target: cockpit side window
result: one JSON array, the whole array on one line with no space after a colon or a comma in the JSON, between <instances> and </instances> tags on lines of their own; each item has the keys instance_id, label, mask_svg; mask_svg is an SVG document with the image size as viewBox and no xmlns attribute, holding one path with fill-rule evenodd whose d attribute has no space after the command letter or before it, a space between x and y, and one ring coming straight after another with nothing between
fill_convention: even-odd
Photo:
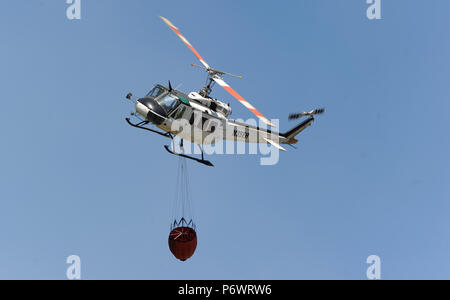
<instances>
[{"instance_id":1,"label":"cockpit side window","mask_svg":"<svg viewBox=\"0 0 450 300\"><path fill-rule=\"evenodd\" d=\"M162 94L163 92L164 94L164 89L163 89L159 87L154 87L147 95L147 97L151 97L156 98Z\"/></svg>"},{"instance_id":2,"label":"cockpit side window","mask_svg":"<svg viewBox=\"0 0 450 300\"><path fill-rule=\"evenodd\" d=\"M180 102L179 98L172 94L167 94L157 101L165 110L168 114L180 104Z\"/></svg>"}]
</instances>

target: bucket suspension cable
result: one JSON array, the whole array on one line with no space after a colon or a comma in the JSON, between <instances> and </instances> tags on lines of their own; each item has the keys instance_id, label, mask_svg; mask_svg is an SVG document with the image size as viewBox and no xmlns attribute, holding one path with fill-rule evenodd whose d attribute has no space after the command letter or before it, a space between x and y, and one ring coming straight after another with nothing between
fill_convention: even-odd
<instances>
[{"instance_id":1,"label":"bucket suspension cable","mask_svg":"<svg viewBox=\"0 0 450 300\"><path fill-rule=\"evenodd\" d=\"M170 227L170 232L168 240L170 250L177 259L184 261L190 258L195 252L197 245L197 239L196 228L193 217L189 186L189 175L187 169L187 163L185 158L180 157L178 163L175 196L172 207L172 211Z\"/></svg>"}]
</instances>

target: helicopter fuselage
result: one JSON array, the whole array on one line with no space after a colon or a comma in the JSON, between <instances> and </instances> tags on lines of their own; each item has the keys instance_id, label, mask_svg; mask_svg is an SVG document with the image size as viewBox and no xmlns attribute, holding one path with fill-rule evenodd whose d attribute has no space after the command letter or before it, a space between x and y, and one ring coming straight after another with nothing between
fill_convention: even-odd
<instances>
[{"instance_id":1,"label":"helicopter fuselage","mask_svg":"<svg viewBox=\"0 0 450 300\"><path fill-rule=\"evenodd\" d=\"M136 112L148 121L152 123L165 132L169 132L185 140L202 145L214 144L221 140L228 140L245 142L250 143L267 143L268 140L283 144L289 143L288 138L281 135L266 128L257 127L256 120L254 126L238 121L226 119L231 113L231 109L227 110L228 105L216 99L211 99L204 98L197 93L193 92L188 95L176 90L170 90L158 84L146 97L139 99L136 103ZM207 107L208 101L215 104Z\"/></svg>"},{"instance_id":2,"label":"helicopter fuselage","mask_svg":"<svg viewBox=\"0 0 450 300\"><path fill-rule=\"evenodd\" d=\"M176 26L166 18L160 17L164 22L181 40L193 53L202 65L191 64L205 70L208 74L206 85L198 92L193 92L187 95L171 87L170 80L168 88L161 85L155 86L146 96L135 101L135 111L131 114L135 116L141 116L139 123L134 123L125 118L129 125L155 133L173 140L174 135L181 138L180 147L184 140L201 145L215 144L224 140L237 141L248 143L268 143L280 150L287 151L280 144L294 144L298 142L295 137L314 121L314 115L323 113L325 109L316 109L309 112L304 112L290 115L290 119L308 118L285 133L274 132L266 127L276 128L275 124L264 116L260 111L223 80L224 75L240 78L242 77L212 68L200 55L188 40L184 37ZM209 96L215 83L220 86L262 122L260 128L255 119L244 122L228 119L232 112L230 106L219 100ZM165 145L165 149L170 153L202 163L209 166L213 166L211 162L204 160L203 150L201 159L175 152ZM156 125L161 131L145 127L150 123ZM132 100L132 96L130 92L125 98Z\"/></svg>"}]
</instances>

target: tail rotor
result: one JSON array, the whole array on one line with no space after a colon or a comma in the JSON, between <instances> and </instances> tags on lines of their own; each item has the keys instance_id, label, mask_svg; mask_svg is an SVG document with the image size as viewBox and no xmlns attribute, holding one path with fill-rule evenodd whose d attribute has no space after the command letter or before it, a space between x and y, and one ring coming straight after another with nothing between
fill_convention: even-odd
<instances>
[{"instance_id":1,"label":"tail rotor","mask_svg":"<svg viewBox=\"0 0 450 300\"><path fill-rule=\"evenodd\" d=\"M322 114L325 112L325 108L318 108L320 109L315 109L309 112L295 113L289 115L289 120L292 120L301 118L305 116L312 116Z\"/></svg>"}]
</instances>

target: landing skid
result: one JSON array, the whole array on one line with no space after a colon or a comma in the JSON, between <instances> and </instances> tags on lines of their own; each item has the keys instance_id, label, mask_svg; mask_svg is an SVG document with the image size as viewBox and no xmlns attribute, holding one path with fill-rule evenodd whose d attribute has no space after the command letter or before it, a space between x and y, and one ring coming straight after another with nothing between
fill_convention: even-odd
<instances>
[{"instance_id":1,"label":"landing skid","mask_svg":"<svg viewBox=\"0 0 450 300\"><path fill-rule=\"evenodd\" d=\"M142 126L143 125L145 125L149 123L148 121L144 121L136 124L132 123L129 118L126 118L127 123L131 126L134 127L152 132L168 138L172 138L170 134L171 133L165 132L165 133Z\"/></svg>"},{"instance_id":2,"label":"landing skid","mask_svg":"<svg viewBox=\"0 0 450 300\"><path fill-rule=\"evenodd\" d=\"M171 154L182 157L196 161L207 166L214 167L214 165L209 161L203 159L203 151L202 154L202 159L197 159L199 158L194 157L179 153L174 152L171 150L170 150L169 146L165 145L164 144L164 148Z\"/></svg>"},{"instance_id":3,"label":"landing skid","mask_svg":"<svg viewBox=\"0 0 450 300\"><path fill-rule=\"evenodd\" d=\"M162 132L148 128L142 125L146 125L150 122L147 121L143 121L139 123L135 124L130 121L130 118L126 118L127 123L131 126L137 128L149 131L153 133L155 133L165 137L170 138L173 140L173 136L168 132ZM204 160L203 150L202 153L202 157L201 159L183 154L174 152L170 150L169 146L165 145L164 148L171 154L189 159L196 161L207 166L211 166L212 167L214 166L210 161Z\"/></svg>"}]
</instances>

